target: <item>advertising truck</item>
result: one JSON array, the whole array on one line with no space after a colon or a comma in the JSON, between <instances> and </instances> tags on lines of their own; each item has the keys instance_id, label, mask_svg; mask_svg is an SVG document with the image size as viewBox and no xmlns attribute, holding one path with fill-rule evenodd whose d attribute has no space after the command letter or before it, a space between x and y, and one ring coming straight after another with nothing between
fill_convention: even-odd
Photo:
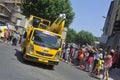
<instances>
[{"instance_id":1,"label":"advertising truck","mask_svg":"<svg viewBox=\"0 0 120 80\"><path fill-rule=\"evenodd\" d=\"M31 15L28 21L28 24L23 36L24 40L22 43L22 47L21 45L23 59L29 61L41 63L48 65L50 68L54 68L54 66L59 64L60 60L60 58L62 50L62 32L64 28L65 20L66 17L65 14L60 14L58 18L51 24L51 21L41 18Z\"/></svg>"}]
</instances>

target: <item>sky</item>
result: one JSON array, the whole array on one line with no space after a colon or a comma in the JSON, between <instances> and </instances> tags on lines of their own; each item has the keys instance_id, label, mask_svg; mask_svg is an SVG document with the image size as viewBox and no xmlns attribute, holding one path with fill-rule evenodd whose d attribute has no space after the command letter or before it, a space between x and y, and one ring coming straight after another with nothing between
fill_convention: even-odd
<instances>
[{"instance_id":1,"label":"sky","mask_svg":"<svg viewBox=\"0 0 120 80\"><path fill-rule=\"evenodd\" d=\"M72 9L73 7L73 12L75 12L75 16L73 21L70 26L70 28L72 28L77 32L82 31L80 30L84 30L90 32L95 36L97 37L101 37L102 33L103 33L102 30L104 26L105 18L102 17L105 16L106 18L107 14L111 1L113 0L69 0L71 1Z\"/></svg>"}]
</instances>

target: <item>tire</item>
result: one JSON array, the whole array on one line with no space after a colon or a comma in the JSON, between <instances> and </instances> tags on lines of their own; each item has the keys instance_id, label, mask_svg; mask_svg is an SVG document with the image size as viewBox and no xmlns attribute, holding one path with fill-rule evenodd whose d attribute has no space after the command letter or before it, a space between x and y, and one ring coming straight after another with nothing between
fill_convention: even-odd
<instances>
[{"instance_id":1,"label":"tire","mask_svg":"<svg viewBox=\"0 0 120 80\"><path fill-rule=\"evenodd\" d=\"M22 52L22 57L23 57L26 51L25 48L24 48Z\"/></svg>"},{"instance_id":2,"label":"tire","mask_svg":"<svg viewBox=\"0 0 120 80\"><path fill-rule=\"evenodd\" d=\"M49 65L49 69L53 70L54 69L54 65Z\"/></svg>"},{"instance_id":3,"label":"tire","mask_svg":"<svg viewBox=\"0 0 120 80\"><path fill-rule=\"evenodd\" d=\"M24 59L24 55L26 51L25 48L24 48L22 52L22 59L25 64L27 61L28 60Z\"/></svg>"}]
</instances>

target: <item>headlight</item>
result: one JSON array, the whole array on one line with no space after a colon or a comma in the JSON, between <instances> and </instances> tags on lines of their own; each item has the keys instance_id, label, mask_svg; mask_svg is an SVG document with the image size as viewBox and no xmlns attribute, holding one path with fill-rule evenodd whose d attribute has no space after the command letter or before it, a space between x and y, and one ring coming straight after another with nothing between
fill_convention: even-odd
<instances>
[{"instance_id":1,"label":"headlight","mask_svg":"<svg viewBox=\"0 0 120 80\"><path fill-rule=\"evenodd\" d=\"M30 44L30 48L29 51L30 49L30 53L31 55L34 51L34 46Z\"/></svg>"},{"instance_id":2,"label":"headlight","mask_svg":"<svg viewBox=\"0 0 120 80\"><path fill-rule=\"evenodd\" d=\"M58 60L60 57L60 52L59 50L56 54L54 59Z\"/></svg>"}]
</instances>

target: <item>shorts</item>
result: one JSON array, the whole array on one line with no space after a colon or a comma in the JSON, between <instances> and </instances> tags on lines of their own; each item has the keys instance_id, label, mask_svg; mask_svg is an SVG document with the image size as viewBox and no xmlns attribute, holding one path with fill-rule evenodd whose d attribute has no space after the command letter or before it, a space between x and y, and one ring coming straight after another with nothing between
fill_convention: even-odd
<instances>
[{"instance_id":1,"label":"shorts","mask_svg":"<svg viewBox=\"0 0 120 80\"><path fill-rule=\"evenodd\" d=\"M110 69L108 68L112 67L106 64L104 64L104 68L106 69Z\"/></svg>"}]
</instances>

